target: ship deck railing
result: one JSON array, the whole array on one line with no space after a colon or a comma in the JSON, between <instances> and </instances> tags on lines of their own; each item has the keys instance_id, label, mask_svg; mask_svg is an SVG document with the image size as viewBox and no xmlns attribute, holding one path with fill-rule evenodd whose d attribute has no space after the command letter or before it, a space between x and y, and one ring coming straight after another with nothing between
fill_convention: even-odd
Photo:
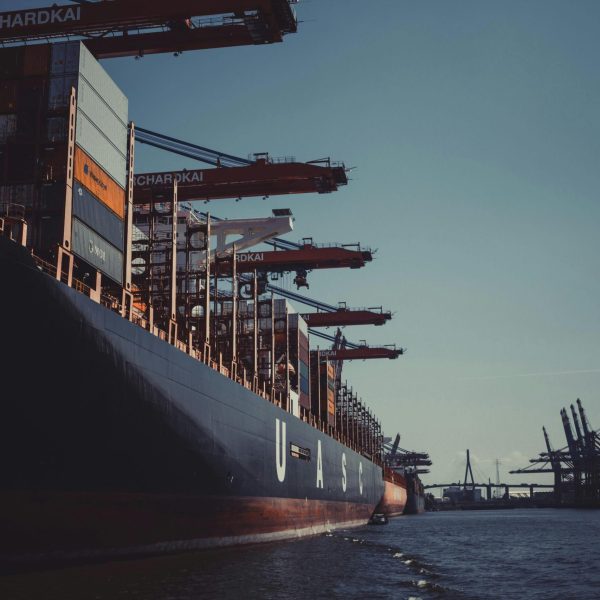
<instances>
[{"instance_id":1,"label":"ship deck railing","mask_svg":"<svg viewBox=\"0 0 600 600\"><path fill-rule=\"evenodd\" d=\"M229 367L223 363L222 356L216 361L210 355L210 350L203 352L198 348L178 338L172 340L168 332L152 324L142 311L134 307L126 317L121 300L107 293L103 293L96 297L96 291L84 282L72 277L71 282L72 289L88 297L92 300L98 302L106 308L129 320L133 323L192 357L264 399L285 410L290 411L290 404L286 400L286 393L269 388L264 380L261 385L258 377L248 377L245 368L240 375L234 366ZM383 466L382 454L376 451L372 453L349 435L345 435L336 428L328 424L326 420L322 419L301 406L299 417L302 421L328 435L376 464ZM31 257L39 270L69 286L68 275L63 270L58 278L58 267L31 252ZM3 232L0 227L0 236Z\"/></svg>"}]
</instances>

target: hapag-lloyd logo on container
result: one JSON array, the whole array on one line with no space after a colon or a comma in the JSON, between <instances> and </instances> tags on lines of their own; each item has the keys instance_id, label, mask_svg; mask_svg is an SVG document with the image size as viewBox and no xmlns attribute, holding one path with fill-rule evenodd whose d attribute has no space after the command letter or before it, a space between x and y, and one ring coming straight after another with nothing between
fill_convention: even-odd
<instances>
[{"instance_id":1,"label":"hapag-lloyd logo on container","mask_svg":"<svg viewBox=\"0 0 600 600\"><path fill-rule=\"evenodd\" d=\"M10 13L4 15L0 15L0 29L9 29L26 26L32 26L59 23L63 23L71 21L79 21L81 18L81 6L77 7L59 7L48 9L43 9Z\"/></svg>"},{"instance_id":2,"label":"hapag-lloyd logo on container","mask_svg":"<svg viewBox=\"0 0 600 600\"><path fill-rule=\"evenodd\" d=\"M85 163L83 169L84 174L87 176L105 191L109 188L107 185L96 173L89 165L88 163Z\"/></svg>"}]
</instances>

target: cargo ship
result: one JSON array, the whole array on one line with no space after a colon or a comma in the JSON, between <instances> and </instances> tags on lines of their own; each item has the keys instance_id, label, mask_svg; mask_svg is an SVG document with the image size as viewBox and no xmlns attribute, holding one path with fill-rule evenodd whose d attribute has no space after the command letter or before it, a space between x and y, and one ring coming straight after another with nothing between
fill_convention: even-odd
<instances>
[{"instance_id":1,"label":"cargo ship","mask_svg":"<svg viewBox=\"0 0 600 600\"><path fill-rule=\"evenodd\" d=\"M384 472L385 488L384 495L376 511L390 516L422 514L426 509L425 504L425 490L419 476L429 472L428 468L432 463L428 453L411 451L404 449L399 446L401 434L397 434L393 442L391 438L384 438L384 462L385 468Z\"/></svg>"},{"instance_id":2,"label":"cargo ship","mask_svg":"<svg viewBox=\"0 0 600 600\"><path fill-rule=\"evenodd\" d=\"M275 299L267 278L269 269L290 270L280 259L293 260L297 287L306 286L307 268L360 267L370 254L362 249L319 248L307 243L288 253L280 250L267 268L263 252L240 253L239 224L227 223L237 242L227 245L225 233L213 244L218 226L214 217L181 207L183 197L195 199L264 195L265 184L274 193L331 192L347 182L343 165L273 161L262 155L229 166L221 163L234 158L220 153L214 170L134 176L135 127L128 119L128 100L83 41L0 48L0 279L3 283L0 306L3 347L0 507L0 568L4 571L26 567L288 539L366 523L393 483L391 513L400 514L406 501L406 482L386 465L382 425L353 390L341 382L341 362L352 352L339 343L330 350L310 350L307 320L286 300ZM272 238L283 217L278 214L265 225L267 233L258 241L256 223L246 224L247 246ZM100 3L71 10L74 21L105 3ZM403 351L387 349L381 356L396 358ZM11 27L18 29L18 13L11 13ZM115 37L90 43L115 45ZM114 1L109 8L123 8L127 3ZM365 346L366 358L380 355Z\"/></svg>"}]
</instances>

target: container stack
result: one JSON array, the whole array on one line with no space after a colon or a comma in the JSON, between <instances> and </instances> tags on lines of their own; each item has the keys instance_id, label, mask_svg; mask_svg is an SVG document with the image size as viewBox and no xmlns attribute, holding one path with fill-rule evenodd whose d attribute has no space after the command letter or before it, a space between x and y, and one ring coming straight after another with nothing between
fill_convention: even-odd
<instances>
[{"instance_id":1,"label":"container stack","mask_svg":"<svg viewBox=\"0 0 600 600\"><path fill-rule=\"evenodd\" d=\"M123 281L124 223L128 160L128 100L81 41L0 49L0 204L20 204L26 208L31 246L45 258L51 259L63 238L66 201L72 200L71 252L92 270L96 269L120 285ZM69 140L71 89L76 91L76 109L73 120L74 140ZM73 181L69 180L69 160L73 160Z\"/></svg>"},{"instance_id":2,"label":"container stack","mask_svg":"<svg viewBox=\"0 0 600 600\"><path fill-rule=\"evenodd\" d=\"M334 364L330 361L318 351L312 351L311 356L311 390L312 412L319 417L331 427L335 427L336 400L335 385L335 377L336 373Z\"/></svg>"}]
</instances>

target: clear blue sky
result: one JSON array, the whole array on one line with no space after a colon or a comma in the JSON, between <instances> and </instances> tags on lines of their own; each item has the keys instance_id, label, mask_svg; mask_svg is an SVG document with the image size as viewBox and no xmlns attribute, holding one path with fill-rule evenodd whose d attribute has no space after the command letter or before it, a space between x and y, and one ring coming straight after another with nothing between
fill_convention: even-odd
<instances>
[{"instance_id":1,"label":"clear blue sky","mask_svg":"<svg viewBox=\"0 0 600 600\"><path fill-rule=\"evenodd\" d=\"M299 32L278 45L214 50L186 54L106 61L105 66L130 99L131 118L142 126L238 155L261 151L308 160L328 156L356 167L349 186L334 194L215 202L208 205L214 213L225 217L267 215L273 207L290 206L297 218L291 240L312 235L316 241L360 242L378 249L376 261L360 271L312 273L310 294L332 304L344 299L350 306L381 305L395 312L394 320L384 328L347 328L348 339L406 345L408 353L396 361L347 363L344 372L383 421L387 434L402 433L402 446L429 451L435 463L429 482L462 477L465 447L474 454L476 474L495 479L494 459L502 460L502 475L544 449L540 426L546 424L556 447L565 443L558 413L561 407L581 396L593 425L600 428L600 207L599 203L600 107L600 3L596 0L457 0L401 1L313 0L298 4ZM191 167L194 163L140 147L137 158L138 171ZM38 6L40 2L10 2L11 7Z\"/></svg>"}]
</instances>

